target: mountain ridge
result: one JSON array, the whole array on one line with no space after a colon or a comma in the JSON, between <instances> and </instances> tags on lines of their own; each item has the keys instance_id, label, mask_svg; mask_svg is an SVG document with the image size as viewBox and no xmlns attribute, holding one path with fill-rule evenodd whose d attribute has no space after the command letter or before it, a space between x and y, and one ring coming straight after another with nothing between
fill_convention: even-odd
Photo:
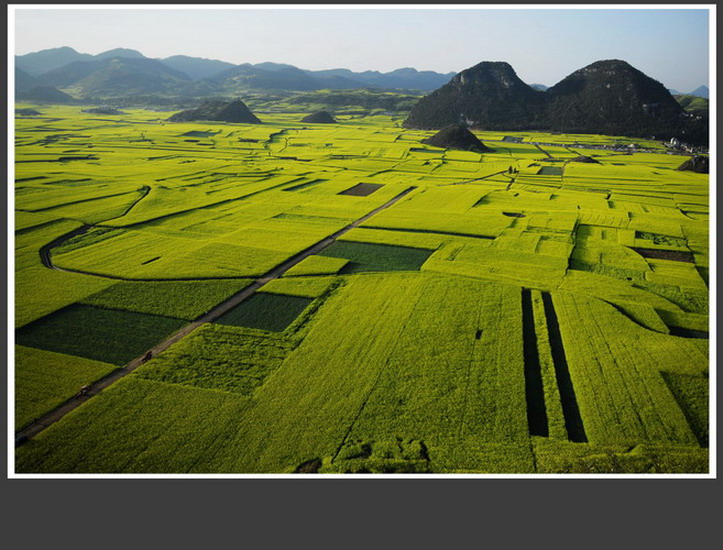
<instances>
[{"instance_id":1,"label":"mountain ridge","mask_svg":"<svg viewBox=\"0 0 723 550\"><path fill-rule=\"evenodd\" d=\"M624 61L612 59L597 61L575 71L545 91L537 91L520 80L510 65L504 62L482 62L461 72L448 83L423 98L413 107L403 125L409 128L438 129L451 124L465 123L469 127L480 130L539 130L572 133L593 133L639 137L654 136L665 139L675 137L692 141L707 141L707 128L703 118L686 112L664 86Z\"/></svg>"},{"instance_id":2,"label":"mountain ridge","mask_svg":"<svg viewBox=\"0 0 723 550\"><path fill-rule=\"evenodd\" d=\"M236 93L240 87L265 90L276 89L303 91L326 89L357 89L370 88L432 91L447 82L455 73L439 73L432 71L421 71L407 66L387 72L369 71L356 72L346 69L305 70L288 64L270 62L233 64L222 60L180 55L155 59L171 69L185 73L194 84L189 91ZM94 55L81 53L66 46L15 56L16 67L35 77L45 77L49 72L48 85L53 85L53 78L57 78L58 73L70 72L62 78L66 83L74 72L82 71L77 63L97 63L86 67L84 77L91 73L94 67L99 67L98 62L113 58L151 59L134 49L117 48ZM228 82L222 84L219 79L227 71Z\"/></svg>"}]
</instances>

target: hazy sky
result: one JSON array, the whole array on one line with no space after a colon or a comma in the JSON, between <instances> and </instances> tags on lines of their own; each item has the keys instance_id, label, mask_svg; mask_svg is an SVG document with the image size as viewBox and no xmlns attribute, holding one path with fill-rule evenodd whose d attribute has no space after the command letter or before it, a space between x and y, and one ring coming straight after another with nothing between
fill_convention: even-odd
<instances>
[{"instance_id":1,"label":"hazy sky","mask_svg":"<svg viewBox=\"0 0 723 550\"><path fill-rule=\"evenodd\" d=\"M484 9L480 6L455 9L420 5L412 9L267 9L210 9L206 7L193 9L118 9L29 9L19 6L15 12L15 54L21 54L65 45L91 55L117 47L134 48L149 57L160 58L178 54L225 60L236 64L269 61L292 64L304 69L347 68L355 71L370 70L390 71L400 66L454 73L486 60L509 62L525 82L552 85L575 70L600 59L622 59L671 88L686 92L708 82L708 11L704 9Z\"/></svg>"}]
</instances>

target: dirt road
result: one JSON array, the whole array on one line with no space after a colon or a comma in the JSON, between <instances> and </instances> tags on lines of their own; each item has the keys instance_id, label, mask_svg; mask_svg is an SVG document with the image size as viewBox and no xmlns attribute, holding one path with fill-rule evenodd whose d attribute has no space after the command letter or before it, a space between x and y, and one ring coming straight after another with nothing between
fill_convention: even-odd
<instances>
[{"instance_id":1,"label":"dirt road","mask_svg":"<svg viewBox=\"0 0 723 550\"><path fill-rule=\"evenodd\" d=\"M333 243L341 236L360 225L379 212L391 206L413 191L417 187L410 187L382 205L338 231L288 259L259 278L236 294L216 306L203 316L184 327L124 366L110 373L87 387L83 395L77 395L17 432L15 442L16 447L21 445L112 384L143 364L148 353L155 356L183 338L205 323L212 322L247 299L269 282L280 277L288 270L306 258L319 252ZM64 235L41 249L41 257L46 267L57 269L52 263L50 251L72 237L86 231L87 226Z\"/></svg>"}]
</instances>

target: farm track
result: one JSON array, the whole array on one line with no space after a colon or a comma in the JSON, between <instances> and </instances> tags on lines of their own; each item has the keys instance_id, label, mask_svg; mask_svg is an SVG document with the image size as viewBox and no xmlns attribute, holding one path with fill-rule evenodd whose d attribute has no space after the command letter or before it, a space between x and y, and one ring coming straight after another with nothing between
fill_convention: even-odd
<instances>
[{"instance_id":1,"label":"farm track","mask_svg":"<svg viewBox=\"0 0 723 550\"><path fill-rule=\"evenodd\" d=\"M484 180L495 176L504 174L508 173L506 169L501 171L497 172L484 176L477 178L456 182L446 184L442 184L439 186L451 185L455 185L466 184Z\"/></svg>"},{"instance_id":2,"label":"farm track","mask_svg":"<svg viewBox=\"0 0 723 550\"><path fill-rule=\"evenodd\" d=\"M240 200L244 200L261 193L292 183L297 180L293 180L290 182L285 182L263 189L249 193L240 197L226 199L200 206L186 209L137 222L128 224L123 226L113 226L111 225L105 226L120 229L126 229L140 226L153 221L166 220L178 216L186 214L190 212L218 206Z\"/></svg>"},{"instance_id":3,"label":"farm track","mask_svg":"<svg viewBox=\"0 0 723 550\"><path fill-rule=\"evenodd\" d=\"M572 149L571 147L567 146L562 146L569 152L578 156L583 156L579 152Z\"/></svg>"},{"instance_id":4,"label":"farm track","mask_svg":"<svg viewBox=\"0 0 723 550\"><path fill-rule=\"evenodd\" d=\"M543 149L542 148L538 143L534 142L533 143L535 147L549 158L553 158L552 155Z\"/></svg>"},{"instance_id":5,"label":"farm track","mask_svg":"<svg viewBox=\"0 0 723 550\"><path fill-rule=\"evenodd\" d=\"M139 190L141 196L128 207L125 212L117 217L121 218L129 214L141 201L147 197L151 190L151 186L143 185ZM110 218L113 219L118 219L116 218ZM109 219L105 221L110 221Z\"/></svg>"},{"instance_id":6,"label":"farm track","mask_svg":"<svg viewBox=\"0 0 723 550\"><path fill-rule=\"evenodd\" d=\"M360 225L381 211L391 206L416 189L413 185L380 206L336 232L303 251L293 256L262 276L233 296L221 303L199 318L185 326L135 359L88 386L84 394L75 396L20 430L16 432L15 445L18 447L44 430L121 378L125 376L143 364L148 353L155 356L183 338L205 323L212 322L249 298L257 291L271 281L280 277L288 270L306 258L319 252L333 243L341 236ZM50 261L50 250L71 238L86 232L93 226L87 225L70 232L58 238L41 248L40 253L44 266L58 270Z\"/></svg>"}]
</instances>

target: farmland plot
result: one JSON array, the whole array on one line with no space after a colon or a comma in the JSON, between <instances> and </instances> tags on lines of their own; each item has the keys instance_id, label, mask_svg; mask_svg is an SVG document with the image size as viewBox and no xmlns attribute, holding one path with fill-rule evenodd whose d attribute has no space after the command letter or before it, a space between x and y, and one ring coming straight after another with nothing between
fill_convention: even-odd
<instances>
[{"instance_id":1,"label":"farmland plot","mask_svg":"<svg viewBox=\"0 0 723 550\"><path fill-rule=\"evenodd\" d=\"M18 430L191 323L192 332L16 449L17 472L340 473L699 473L708 471L709 417L708 315L709 311L708 176L675 170L684 159L650 140L635 140L645 151L624 154L613 149L627 142L625 137L511 132L477 132L493 152L480 154L421 145L430 132L399 129L388 116L340 117L334 127L300 126L301 113L264 113L264 125L164 122L158 113L133 109L114 123L98 120L74 107L43 107L47 116L17 119L15 234L16 359L15 424ZM246 292L250 295L213 318L202 316ZM571 162L579 155L592 156L598 163ZM397 202L366 217L405 192Z\"/></svg>"}]
</instances>

